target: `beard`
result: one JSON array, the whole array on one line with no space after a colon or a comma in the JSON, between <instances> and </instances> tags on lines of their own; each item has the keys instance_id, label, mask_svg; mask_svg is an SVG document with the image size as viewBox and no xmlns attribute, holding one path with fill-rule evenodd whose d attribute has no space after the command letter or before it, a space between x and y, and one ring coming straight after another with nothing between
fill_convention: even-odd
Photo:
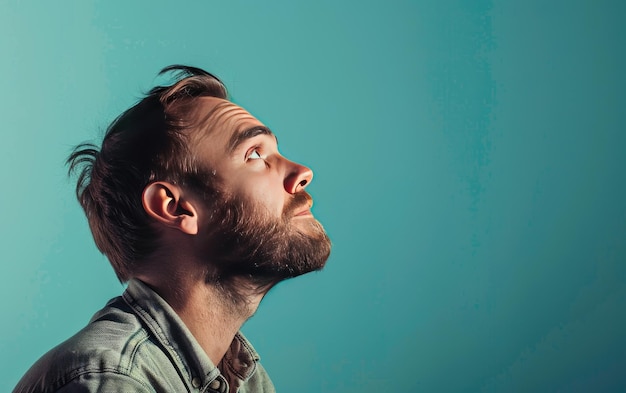
<instances>
[{"instance_id":1,"label":"beard","mask_svg":"<svg viewBox=\"0 0 626 393\"><path fill-rule=\"evenodd\" d=\"M256 290L263 291L281 281L323 268L330 254L331 243L321 224L311 216L294 219L294 215L298 210L310 206L312 200L308 193L300 192L293 195L284 209L282 217L274 217L264 208L242 198L231 198L221 197L214 206L207 230L208 239L206 253L210 265L207 270L207 281L218 283L225 285L239 279L246 281Z\"/></svg>"}]
</instances>

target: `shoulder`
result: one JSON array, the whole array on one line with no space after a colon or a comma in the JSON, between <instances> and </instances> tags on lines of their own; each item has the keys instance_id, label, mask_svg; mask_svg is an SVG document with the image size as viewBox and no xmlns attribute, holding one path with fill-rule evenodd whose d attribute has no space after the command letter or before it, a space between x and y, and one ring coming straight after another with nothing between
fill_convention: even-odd
<instances>
[{"instance_id":1,"label":"shoulder","mask_svg":"<svg viewBox=\"0 0 626 393\"><path fill-rule=\"evenodd\" d=\"M143 391L141 381L133 376L136 355L144 344L149 343L149 336L139 320L128 308L125 302L119 297L109 302L106 307L96 313L88 325L71 338L49 351L34 364L18 384L13 392L73 392L79 386L82 391L102 391L103 387L115 388L103 391Z\"/></svg>"},{"instance_id":2,"label":"shoulder","mask_svg":"<svg viewBox=\"0 0 626 393\"><path fill-rule=\"evenodd\" d=\"M103 372L101 373L84 373L72 379L58 388L46 386L30 386L28 390L19 390L19 385L15 392L44 392L67 393L123 392L144 393L155 393L155 390L145 383L126 375L112 372Z\"/></svg>"}]
</instances>

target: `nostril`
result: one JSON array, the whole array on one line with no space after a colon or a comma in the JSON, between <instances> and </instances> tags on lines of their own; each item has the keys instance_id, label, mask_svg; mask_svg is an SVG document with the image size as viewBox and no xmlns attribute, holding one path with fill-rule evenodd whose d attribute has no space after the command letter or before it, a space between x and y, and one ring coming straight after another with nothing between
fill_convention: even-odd
<instances>
[{"instance_id":1,"label":"nostril","mask_svg":"<svg viewBox=\"0 0 626 393\"><path fill-rule=\"evenodd\" d=\"M313 177L312 171L308 168L304 166L285 159L285 163L289 166L286 169L285 177L284 182L285 190L292 194L302 191L310 184Z\"/></svg>"}]
</instances>

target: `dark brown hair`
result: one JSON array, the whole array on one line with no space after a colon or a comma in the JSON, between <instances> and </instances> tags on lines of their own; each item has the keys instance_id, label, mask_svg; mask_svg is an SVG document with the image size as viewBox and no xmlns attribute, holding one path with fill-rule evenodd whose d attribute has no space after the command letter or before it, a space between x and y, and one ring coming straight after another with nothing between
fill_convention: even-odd
<instances>
[{"instance_id":1,"label":"dark brown hair","mask_svg":"<svg viewBox=\"0 0 626 393\"><path fill-rule=\"evenodd\" d=\"M199 167L189 150L190 131L193 126L190 116L194 100L198 97L208 96L227 99L228 95L225 85L215 76L199 68L177 65L163 68L159 75L174 73L175 82L171 85L155 87L138 103L124 112L108 126L100 148L93 144L85 143L77 146L67 160L70 174L78 173L76 192L78 199L86 214L97 247L110 261L119 279L123 282L129 279L135 263L145 258L157 248L158 236L142 205L141 197L144 189L150 182L158 180L166 181L201 189L207 180L206 168Z\"/></svg>"}]
</instances>

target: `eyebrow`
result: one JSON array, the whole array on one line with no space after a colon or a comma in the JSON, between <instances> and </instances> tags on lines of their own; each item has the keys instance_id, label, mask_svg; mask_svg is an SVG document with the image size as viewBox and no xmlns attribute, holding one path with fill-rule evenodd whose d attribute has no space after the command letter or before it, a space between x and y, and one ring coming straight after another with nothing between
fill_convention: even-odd
<instances>
[{"instance_id":1,"label":"eyebrow","mask_svg":"<svg viewBox=\"0 0 626 393\"><path fill-rule=\"evenodd\" d=\"M273 136L277 141L276 137L270 129L264 126L255 126L244 130L240 132L236 132L232 135L228 144L228 149L229 153L233 153L241 144L247 140L260 135L266 135Z\"/></svg>"}]
</instances>

